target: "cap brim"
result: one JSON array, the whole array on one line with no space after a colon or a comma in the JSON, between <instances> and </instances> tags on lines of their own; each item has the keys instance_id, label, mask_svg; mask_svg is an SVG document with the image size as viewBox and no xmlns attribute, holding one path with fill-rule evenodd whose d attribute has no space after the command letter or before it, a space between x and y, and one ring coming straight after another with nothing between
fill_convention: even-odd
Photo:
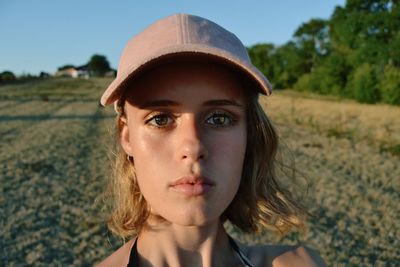
<instances>
[{"instance_id":1,"label":"cap brim","mask_svg":"<svg viewBox=\"0 0 400 267\"><path fill-rule=\"evenodd\" d=\"M266 77L255 67L250 63L239 59L233 55L223 50L207 46L187 44L183 46L182 45L170 47L159 52L137 64L131 66L123 73L119 73L112 83L108 87L104 92L99 103L103 106L109 105L118 100L123 90L125 84L140 72L142 72L146 67L153 66L164 59L178 56L191 55L198 55L210 57L219 60L239 69L257 84L259 93L270 95L272 92L272 86Z\"/></svg>"}]
</instances>

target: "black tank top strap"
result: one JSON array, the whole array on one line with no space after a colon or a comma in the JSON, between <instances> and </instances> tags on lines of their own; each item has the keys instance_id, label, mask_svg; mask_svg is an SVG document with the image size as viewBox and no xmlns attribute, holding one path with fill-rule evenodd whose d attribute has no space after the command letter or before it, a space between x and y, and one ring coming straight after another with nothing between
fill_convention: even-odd
<instances>
[{"instance_id":1,"label":"black tank top strap","mask_svg":"<svg viewBox=\"0 0 400 267\"><path fill-rule=\"evenodd\" d=\"M137 238L136 238L133 245L132 246L130 253L129 261L127 267L138 267L138 260L137 243Z\"/></svg>"},{"instance_id":2,"label":"black tank top strap","mask_svg":"<svg viewBox=\"0 0 400 267\"><path fill-rule=\"evenodd\" d=\"M229 242L235 252L238 256L242 263L245 267L254 267L249 260L240 249L236 242L228 235ZM132 246L130 253L129 261L127 267L138 267L138 261L137 242L137 237Z\"/></svg>"},{"instance_id":3,"label":"black tank top strap","mask_svg":"<svg viewBox=\"0 0 400 267\"><path fill-rule=\"evenodd\" d=\"M234 240L235 239L231 238L228 234L229 241L231 246L238 256L242 263L245 267L254 267L248 258L246 257L237 244Z\"/></svg>"}]
</instances>

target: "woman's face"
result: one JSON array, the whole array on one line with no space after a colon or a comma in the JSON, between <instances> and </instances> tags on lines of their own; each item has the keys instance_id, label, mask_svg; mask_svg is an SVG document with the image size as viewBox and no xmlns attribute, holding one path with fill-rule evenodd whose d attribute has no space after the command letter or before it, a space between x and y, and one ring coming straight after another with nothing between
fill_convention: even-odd
<instances>
[{"instance_id":1,"label":"woman's face","mask_svg":"<svg viewBox=\"0 0 400 267\"><path fill-rule=\"evenodd\" d=\"M222 67L209 64L180 63L166 66L152 70L134 82L125 102L126 119L121 134L121 144L126 153L134 158L134 164L140 189L151 209L152 214L159 216L174 224L189 226L201 226L217 220L233 199L239 187L246 148L246 105L244 89L236 76Z\"/></svg>"}]
</instances>

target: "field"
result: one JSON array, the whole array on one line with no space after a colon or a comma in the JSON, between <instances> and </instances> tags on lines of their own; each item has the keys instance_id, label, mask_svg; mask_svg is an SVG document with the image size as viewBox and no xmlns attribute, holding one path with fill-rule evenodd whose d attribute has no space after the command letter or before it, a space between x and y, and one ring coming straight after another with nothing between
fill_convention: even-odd
<instances>
[{"instance_id":1,"label":"field","mask_svg":"<svg viewBox=\"0 0 400 267\"><path fill-rule=\"evenodd\" d=\"M77 80L73 79L50 79L18 84L0 86L0 206L1 222L0 233L1 261L3 266L90 266L102 259L120 245L121 241L108 232L98 205L94 201L102 190L110 168L109 160L114 113L112 107L104 109L98 106L98 100L103 90L110 81L106 79ZM259 235L244 235L230 228L234 236L245 243L264 243L277 242L289 244L303 243L318 250L329 266L397 266L400 262L400 108L381 105L363 105L347 101L283 91L274 93L269 99L260 99L281 136L283 150L295 159L296 168L306 177L309 184L307 196L304 200L313 216L308 219L308 231L303 234L294 233L279 241L270 233Z\"/></svg>"}]
</instances>

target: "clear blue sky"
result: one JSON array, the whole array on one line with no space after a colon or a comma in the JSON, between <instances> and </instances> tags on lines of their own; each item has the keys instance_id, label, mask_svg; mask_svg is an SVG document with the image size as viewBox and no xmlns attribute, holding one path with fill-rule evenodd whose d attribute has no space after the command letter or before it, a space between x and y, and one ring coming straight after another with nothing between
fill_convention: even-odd
<instances>
[{"instance_id":1,"label":"clear blue sky","mask_svg":"<svg viewBox=\"0 0 400 267\"><path fill-rule=\"evenodd\" d=\"M205 17L221 25L234 33L248 46L258 43L268 42L280 45L290 40L295 30L303 23L308 21L312 18L330 18L336 5L344 6L345 0L207 0L93 0L0 0L0 72L11 69L15 74L30 73L36 75L41 71L53 73L61 66L66 64L81 65L86 63L93 54L98 53L106 56L113 68L117 67L119 56L127 40L134 35L156 20L174 13L188 13Z\"/></svg>"}]
</instances>

